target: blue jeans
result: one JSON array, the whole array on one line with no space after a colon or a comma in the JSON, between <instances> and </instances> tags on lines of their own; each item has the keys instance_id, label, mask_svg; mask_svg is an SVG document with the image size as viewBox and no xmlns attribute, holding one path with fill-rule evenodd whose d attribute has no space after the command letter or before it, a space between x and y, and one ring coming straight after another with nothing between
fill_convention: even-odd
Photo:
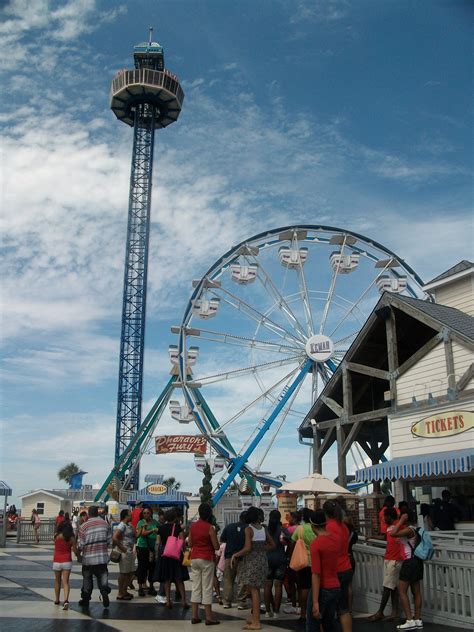
<instances>
[{"instance_id":1,"label":"blue jeans","mask_svg":"<svg viewBox=\"0 0 474 632\"><path fill-rule=\"evenodd\" d=\"M90 601L93 589L93 576L96 577L98 589L102 595L107 594L107 595L112 591L108 585L108 570L106 564L100 564L98 565L83 565L82 568L83 583L81 591L81 596L83 600Z\"/></svg>"},{"instance_id":2,"label":"blue jeans","mask_svg":"<svg viewBox=\"0 0 474 632\"><path fill-rule=\"evenodd\" d=\"M319 593L319 601L320 619L314 619L312 612L313 605L312 590L309 591L307 607L306 632L320 632L322 624L324 628L324 632L336 632L336 610L340 592L340 588L330 589L321 589Z\"/></svg>"}]
</instances>

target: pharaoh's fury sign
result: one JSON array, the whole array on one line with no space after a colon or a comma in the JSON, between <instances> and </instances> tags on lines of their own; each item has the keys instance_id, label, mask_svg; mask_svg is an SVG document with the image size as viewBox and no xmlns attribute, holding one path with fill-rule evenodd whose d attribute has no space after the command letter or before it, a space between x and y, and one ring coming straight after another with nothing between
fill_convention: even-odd
<instances>
[{"instance_id":1,"label":"pharaoh's fury sign","mask_svg":"<svg viewBox=\"0 0 474 632\"><path fill-rule=\"evenodd\" d=\"M156 454L178 453L191 453L205 455L207 447L207 441L205 437L200 435L164 435L155 438L155 450Z\"/></svg>"}]
</instances>

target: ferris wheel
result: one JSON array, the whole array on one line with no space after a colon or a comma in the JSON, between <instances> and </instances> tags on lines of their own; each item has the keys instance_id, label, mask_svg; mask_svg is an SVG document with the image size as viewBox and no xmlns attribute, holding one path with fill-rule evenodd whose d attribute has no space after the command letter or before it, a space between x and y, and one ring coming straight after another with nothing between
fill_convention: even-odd
<instances>
[{"instance_id":1,"label":"ferris wheel","mask_svg":"<svg viewBox=\"0 0 474 632\"><path fill-rule=\"evenodd\" d=\"M275 477L263 469L273 447L283 448L294 442L298 427L312 404L333 373L383 291L402 293L417 298L427 298L418 275L397 255L373 240L348 230L318 225L298 225L271 230L254 236L235 246L214 263L200 280L193 282L194 289L188 303L180 326L172 329L179 335L178 344L170 347L170 359L178 375L184 399L177 400L175 391L170 406L172 417L181 424L195 423L208 440L214 455L213 465L224 472L216 493L220 497L238 474L251 477L267 484L279 484ZM356 464L359 456L353 453Z\"/></svg>"}]
</instances>

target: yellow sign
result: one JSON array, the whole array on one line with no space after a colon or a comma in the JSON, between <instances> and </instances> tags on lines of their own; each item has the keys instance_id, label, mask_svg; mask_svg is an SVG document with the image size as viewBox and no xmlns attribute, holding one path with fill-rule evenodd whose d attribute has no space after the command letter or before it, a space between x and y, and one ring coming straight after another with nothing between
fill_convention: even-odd
<instances>
[{"instance_id":1,"label":"yellow sign","mask_svg":"<svg viewBox=\"0 0 474 632\"><path fill-rule=\"evenodd\" d=\"M441 438L460 434L474 428L474 413L471 411L464 411L448 411L427 417L419 421L412 425L411 430L412 435L423 438Z\"/></svg>"},{"instance_id":2,"label":"yellow sign","mask_svg":"<svg viewBox=\"0 0 474 632\"><path fill-rule=\"evenodd\" d=\"M152 484L147 487L147 492L151 494L157 495L166 493L167 491L167 487L163 485L159 484Z\"/></svg>"}]
</instances>

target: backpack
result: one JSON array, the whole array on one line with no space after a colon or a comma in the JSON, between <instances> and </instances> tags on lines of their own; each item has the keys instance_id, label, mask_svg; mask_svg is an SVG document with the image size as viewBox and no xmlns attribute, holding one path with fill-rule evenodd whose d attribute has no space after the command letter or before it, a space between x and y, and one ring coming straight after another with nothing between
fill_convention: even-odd
<instances>
[{"instance_id":1,"label":"backpack","mask_svg":"<svg viewBox=\"0 0 474 632\"><path fill-rule=\"evenodd\" d=\"M433 543L431 537L424 527L420 527L415 530L417 535L419 538L419 543L414 547L413 551L413 555L422 560L427 561L432 559L434 554L434 548Z\"/></svg>"}]
</instances>

